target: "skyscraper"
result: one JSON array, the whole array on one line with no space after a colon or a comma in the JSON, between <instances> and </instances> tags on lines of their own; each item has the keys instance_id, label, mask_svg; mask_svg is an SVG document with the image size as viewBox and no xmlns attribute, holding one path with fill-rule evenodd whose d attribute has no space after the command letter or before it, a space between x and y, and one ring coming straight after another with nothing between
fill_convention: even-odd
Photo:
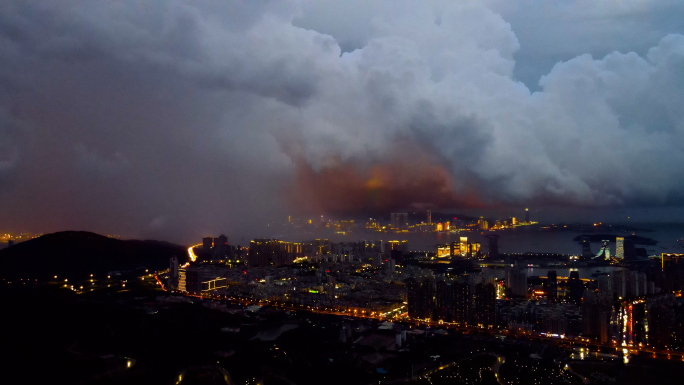
<instances>
[{"instance_id":1,"label":"skyscraper","mask_svg":"<svg viewBox=\"0 0 684 385\"><path fill-rule=\"evenodd\" d=\"M463 324L467 324L472 323L473 309L472 293L470 284L465 280L456 280L452 285L452 305L454 314L453 321Z\"/></svg>"},{"instance_id":2,"label":"skyscraper","mask_svg":"<svg viewBox=\"0 0 684 385\"><path fill-rule=\"evenodd\" d=\"M516 268L508 268L506 271L506 285L508 289L511 296L516 297L525 297L527 293L527 275L525 270Z\"/></svg>"},{"instance_id":3,"label":"skyscraper","mask_svg":"<svg viewBox=\"0 0 684 385\"><path fill-rule=\"evenodd\" d=\"M391 213L391 222L392 226L396 229L405 229L408 225L408 213Z\"/></svg>"},{"instance_id":4,"label":"skyscraper","mask_svg":"<svg viewBox=\"0 0 684 385\"><path fill-rule=\"evenodd\" d=\"M675 291L684 289L684 254L662 253L661 256L661 261L662 271L665 277L666 290Z\"/></svg>"},{"instance_id":5,"label":"skyscraper","mask_svg":"<svg viewBox=\"0 0 684 385\"><path fill-rule=\"evenodd\" d=\"M435 320L451 321L452 315L452 303L451 299L452 293L452 284L451 280L443 279L439 279L436 284L435 299Z\"/></svg>"},{"instance_id":6,"label":"skyscraper","mask_svg":"<svg viewBox=\"0 0 684 385\"><path fill-rule=\"evenodd\" d=\"M475 285L475 296L474 300L475 304L474 318L475 323L484 327L492 327L495 325L496 307L496 289L492 283L482 282Z\"/></svg>"},{"instance_id":7,"label":"skyscraper","mask_svg":"<svg viewBox=\"0 0 684 385\"><path fill-rule=\"evenodd\" d=\"M525 208L525 212L524 219L525 217L525 222L528 223L530 222L529 209L530 208Z\"/></svg>"},{"instance_id":8,"label":"skyscraper","mask_svg":"<svg viewBox=\"0 0 684 385\"><path fill-rule=\"evenodd\" d=\"M209 253L211 250L213 246L213 238L209 237L204 237L202 240L202 251L205 253Z\"/></svg>"},{"instance_id":9,"label":"skyscraper","mask_svg":"<svg viewBox=\"0 0 684 385\"><path fill-rule=\"evenodd\" d=\"M212 254L213 259L221 259L225 257L228 253L228 238L223 234L218 237L213 239L213 243Z\"/></svg>"},{"instance_id":10,"label":"skyscraper","mask_svg":"<svg viewBox=\"0 0 684 385\"><path fill-rule=\"evenodd\" d=\"M555 301L557 298L557 291L558 285L557 274L555 270L551 270L547 272L547 277L545 290L547 297L550 301Z\"/></svg>"},{"instance_id":11,"label":"skyscraper","mask_svg":"<svg viewBox=\"0 0 684 385\"><path fill-rule=\"evenodd\" d=\"M489 247L489 257L492 258L498 258L499 256L498 241L499 236L496 234L491 234L487 235Z\"/></svg>"},{"instance_id":12,"label":"skyscraper","mask_svg":"<svg viewBox=\"0 0 684 385\"><path fill-rule=\"evenodd\" d=\"M434 287L434 281L428 277L421 280L413 278L406 279L407 297L407 305L409 317L417 319L432 319L434 314L434 308L435 304L434 299L435 292Z\"/></svg>"},{"instance_id":13,"label":"skyscraper","mask_svg":"<svg viewBox=\"0 0 684 385\"><path fill-rule=\"evenodd\" d=\"M428 224L432 224L431 211L429 208L427 211L427 222Z\"/></svg>"},{"instance_id":14,"label":"skyscraper","mask_svg":"<svg viewBox=\"0 0 684 385\"><path fill-rule=\"evenodd\" d=\"M588 236L582 236L581 238L582 256L581 254L582 259L589 259L593 258L593 254L591 250L591 244L590 237Z\"/></svg>"},{"instance_id":15,"label":"skyscraper","mask_svg":"<svg viewBox=\"0 0 684 385\"><path fill-rule=\"evenodd\" d=\"M625 254L624 253L624 237L616 237L616 255L615 253L616 258L620 260L624 259Z\"/></svg>"},{"instance_id":16,"label":"skyscraper","mask_svg":"<svg viewBox=\"0 0 684 385\"><path fill-rule=\"evenodd\" d=\"M584 286L582 282L579 277L579 272L575 270L570 272L569 282L570 290L570 299L577 304L581 303L582 295L584 290Z\"/></svg>"},{"instance_id":17,"label":"skyscraper","mask_svg":"<svg viewBox=\"0 0 684 385\"><path fill-rule=\"evenodd\" d=\"M459 251L461 256L466 256L468 253L468 238L466 237L460 237Z\"/></svg>"},{"instance_id":18,"label":"skyscraper","mask_svg":"<svg viewBox=\"0 0 684 385\"><path fill-rule=\"evenodd\" d=\"M604 297L591 291L587 291L584 296L582 308L583 335L596 338L603 342L608 342L610 337L610 321L612 310L611 297Z\"/></svg>"},{"instance_id":19,"label":"skyscraper","mask_svg":"<svg viewBox=\"0 0 684 385\"><path fill-rule=\"evenodd\" d=\"M613 296L614 290L613 286L614 280L613 276L607 275L602 275L598 276L598 291L599 295L611 297Z\"/></svg>"},{"instance_id":20,"label":"skyscraper","mask_svg":"<svg viewBox=\"0 0 684 385\"><path fill-rule=\"evenodd\" d=\"M595 258L596 259L610 260L610 253L609 240L603 240L603 243L601 248Z\"/></svg>"},{"instance_id":21,"label":"skyscraper","mask_svg":"<svg viewBox=\"0 0 684 385\"><path fill-rule=\"evenodd\" d=\"M169 277L168 282L169 290L177 290L179 282L179 262L177 257L173 256L170 260Z\"/></svg>"}]
</instances>

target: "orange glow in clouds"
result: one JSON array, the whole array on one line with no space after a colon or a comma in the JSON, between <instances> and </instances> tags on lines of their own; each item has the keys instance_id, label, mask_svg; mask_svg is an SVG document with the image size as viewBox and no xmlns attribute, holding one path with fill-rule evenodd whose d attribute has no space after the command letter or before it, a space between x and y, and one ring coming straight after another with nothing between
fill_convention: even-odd
<instances>
[{"instance_id":1,"label":"orange glow in clouds","mask_svg":"<svg viewBox=\"0 0 684 385\"><path fill-rule=\"evenodd\" d=\"M427 155L416 155L414 151L404 157L398 157L370 166L365 166L333 159L318 171L304 161L297 161L296 182L289 190L291 200L295 206L305 213L350 214L384 214L393 210L410 208L414 209L480 207L485 206L472 187L457 184L446 167Z\"/></svg>"}]
</instances>

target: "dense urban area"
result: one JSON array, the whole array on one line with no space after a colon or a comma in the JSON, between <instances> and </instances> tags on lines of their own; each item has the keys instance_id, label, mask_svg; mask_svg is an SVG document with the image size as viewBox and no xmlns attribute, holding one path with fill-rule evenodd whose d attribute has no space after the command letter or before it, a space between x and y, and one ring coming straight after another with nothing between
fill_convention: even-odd
<instances>
[{"instance_id":1,"label":"dense urban area","mask_svg":"<svg viewBox=\"0 0 684 385\"><path fill-rule=\"evenodd\" d=\"M186 249L177 247L165 266L150 263L123 270L17 278L4 278L6 290L45 290L77 307L73 301L122 305L126 312L139 312L122 323L136 322L126 334L139 335L155 348L110 341L118 332L109 330L101 347L97 339L72 336L66 347L68 365L84 365L88 370L63 375L83 383L145 382L153 378L164 383L201 383L208 378L224 383L320 383L320 377L339 372L328 383L441 383L446 384L637 383L657 371L665 380L684 365L684 309L681 296L684 273L684 254L664 253L649 256L639 245L650 242L624 228L595 224L577 227L586 233L576 239L578 254L499 253L499 235L525 225L537 232L550 230L528 219L490 220L475 218L434 222L429 210L423 220L412 224L407 213L393 213L385 226L373 219L363 225L367 233L394 240L332 242L326 238L296 243L277 239L253 239L245 246L231 245L227 236L209 237ZM426 251L413 251L401 234L416 232L451 232L455 240ZM288 218L287 227L325 227L352 237L357 231L354 221L299 221ZM5 253L45 237L8 246ZM114 238L97 236L108 242L124 242ZM485 244L470 240L479 233ZM108 329L118 328L107 320ZM77 299L64 299L66 293Z\"/></svg>"}]
</instances>

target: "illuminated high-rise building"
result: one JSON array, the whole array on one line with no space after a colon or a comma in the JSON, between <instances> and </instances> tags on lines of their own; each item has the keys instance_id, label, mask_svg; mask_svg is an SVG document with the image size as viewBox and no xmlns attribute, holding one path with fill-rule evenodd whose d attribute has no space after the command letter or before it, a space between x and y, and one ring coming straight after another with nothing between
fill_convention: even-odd
<instances>
[{"instance_id":1,"label":"illuminated high-rise building","mask_svg":"<svg viewBox=\"0 0 684 385\"><path fill-rule=\"evenodd\" d=\"M276 266L280 265L289 264L293 262L295 258L302 256L304 249L303 245L299 243L286 242L275 239L255 239L250 242L249 252L247 260L250 266L267 266L272 265ZM316 243L311 246L313 254L319 256L330 253L329 241L326 248L317 244L321 240L316 240Z\"/></svg>"},{"instance_id":2,"label":"illuminated high-rise building","mask_svg":"<svg viewBox=\"0 0 684 385\"><path fill-rule=\"evenodd\" d=\"M466 257L470 258L479 256L480 248L481 247L480 243L468 243L468 251Z\"/></svg>"},{"instance_id":3,"label":"illuminated high-rise building","mask_svg":"<svg viewBox=\"0 0 684 385\"><path fill-rule=\"evenodd\" d=\"M620 260L624 259L625 254L624 253L624 237L616 237L616 255L615 253L616 258Z\"/></svg>"},{"instance_id":4,"label":"illuminated high-rise building","mask_svg":"<svg viewBox=\"0 0 684 385\"><path fill-rule=\"evenodd\" d=\"M432 224L431 211L429 208L427 211L427 222L428 224Z\"/></svg>"},{"instance_id":5,"label":"illuminated high-rise building","mask_svg":"<svg viewBox=\"0 0 684 385\"><path fill-rule=\"evenodd\" d=\"M179 268L179 269L178 290L182 292L187 292L187 287L186 285L187 281L186 272L186 268Z\"/></svg>"},{"instance_id":6,"label":"illuminated high-rise building","mask_svg":"<svg viewBox=\"0 0 684 385\"><path fill-rule=\"evenodd\" d=\"M468 238L466 237L460 237L459 250L461 256L466 256L468 253Z\"/></svg>"},{"instance_id":7,"label":"illuminated high-rise building","mask_svg":"<svg viewBox=\"0 0 684 385\"><path fill-rule=\"evenodd\" d=\"M529 208L525 208L524 219L525 217L525 223L529 223L530 221Z\"/></svg>"},{"instance_id":8,"label":"illuminated high-rise building","mask_svg":"<svg viewBox=\"0 0 684 385\"><path fill-rule=\"evenodd\" d=\"M601 248L595 258L596 259L610 260L610 255L609 240L603 240L603 243Z\"/></svg>"}]
</instances>

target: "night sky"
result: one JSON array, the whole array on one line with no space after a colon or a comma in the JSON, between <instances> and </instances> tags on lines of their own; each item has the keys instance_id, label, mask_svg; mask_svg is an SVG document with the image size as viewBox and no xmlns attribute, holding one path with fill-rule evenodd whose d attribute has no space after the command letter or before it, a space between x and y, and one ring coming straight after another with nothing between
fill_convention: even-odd
<instances>
[{"instance_id":1,"label":"night sky","mask_svg":"<svg viewBox=\"0 0 684 385\"><path fill-rule=\"evenodd\" d=\"M593 220L599 213L608 219L681 220L684 209L684 2L678 0L566 1L235 1L57 1L7 0L0 2L0 231L47 232L70 229L189 243L203 235L257 236L266 223L294 215L385 215L394 210L508 211L513 216L529 205L543 218L574 219L579 214Z\"/></svg>"}]
</instances>

